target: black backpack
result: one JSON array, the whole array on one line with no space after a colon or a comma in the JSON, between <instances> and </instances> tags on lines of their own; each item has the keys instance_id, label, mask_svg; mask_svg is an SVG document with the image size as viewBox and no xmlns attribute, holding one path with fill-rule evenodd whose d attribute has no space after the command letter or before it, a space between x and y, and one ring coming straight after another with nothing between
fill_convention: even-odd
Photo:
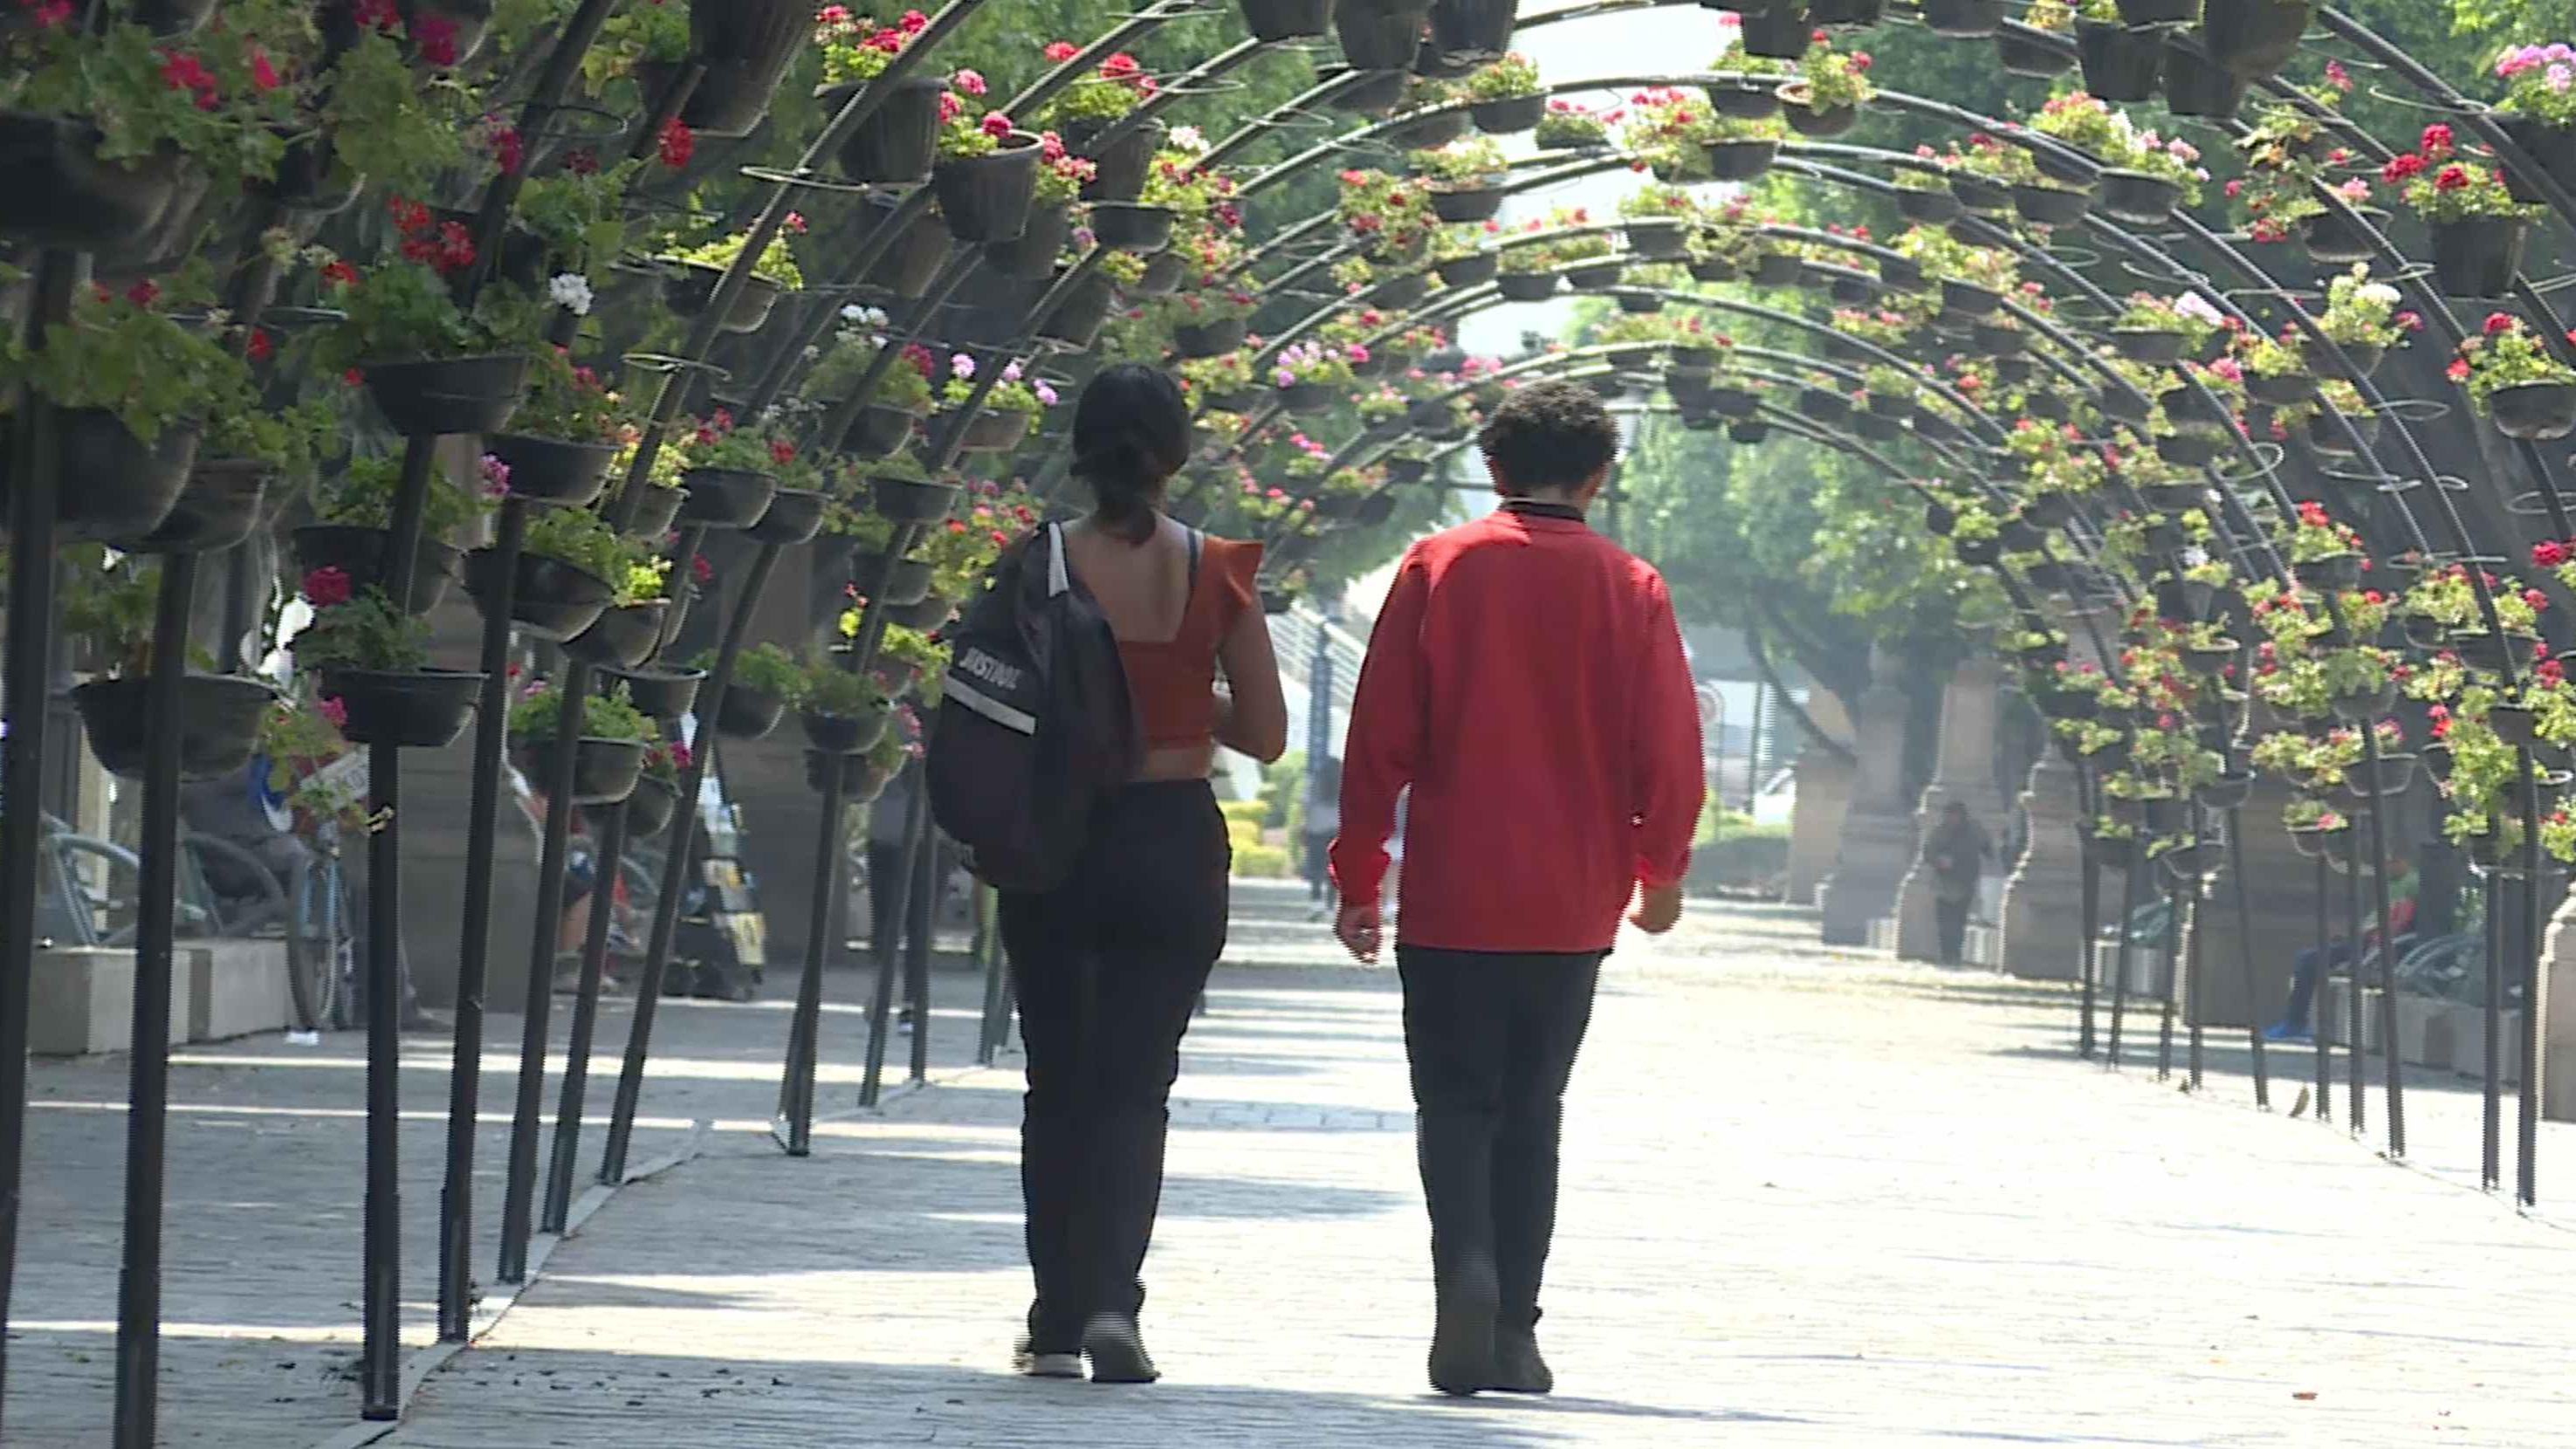
<instances>
[{"instance_id":1,"label":"black backpack","mask_svg":"<svg viewBox=\"0 0 2576 1449\"><path fill-rule=\"evenodd\" d=\"M931 809L940 829L967 849L974 874L1003 891L1041 892L1063 884L1075 865L1096 805L1131 779L1142 752L1116 637L1096 604L1070 573L1060 526L1050 524L996 562L990 586L946 634L953 653L925 761Z\"/></svg>"}]
</instances>

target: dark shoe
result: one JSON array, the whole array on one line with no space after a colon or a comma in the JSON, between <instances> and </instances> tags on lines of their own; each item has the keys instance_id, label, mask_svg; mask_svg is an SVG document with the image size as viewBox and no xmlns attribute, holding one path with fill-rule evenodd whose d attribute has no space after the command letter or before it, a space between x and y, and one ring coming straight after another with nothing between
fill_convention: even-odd
<instances>
[{"instance_id":1,"label":"dark shoe","mask_svg":"<svg viewBox=\"0 0 2576 1449\"><path fill-rule=\"evenodd\" d=\"M1085 1327L1082 1337L1082 1351L1090 1360L1092 1380L1097 1383L1153 1383L1159 1378L1159 1371L1146 1351L1136 1319L1130 1314L1104 1313L1095 1315Z\"/></svg>"},{"instance_id":2,"label":"dark shoe","mask_svg":"<svg viewBox=\"0 0 2576 1449\"><path fill-rule=\"evenodd\" d=\"M1433 1386L1445 1395L1468 1396L1492 1385L1497 1376L1496 1358L1497 1322L1500 1292L1490 1264L1480 1270L1463 1272L1440 1289L1433 1342L1428 1357L1428 1376Z\"/></svg>"},{"instance_id":3,"label":"dark shoe","mask_svg":"<svg viewBox=\"0 0 2576 1449\"><path fill-rule=\"evenodd\" d=\"M1013 1358L1013 1372L1032 1377L1074 1380L1084 1378L1083 1355L1077 1350L1041 1351L1037 1349L1032 1338L1023 1335L1016 1343Z\"/></svg>"},{"instance_id":4,"label":"dark shoe","mask_svg":"<svg viewBox=\"0 0 2576 1449\"><path fill-rule=\"evenodd\" d=\"M1533 1328L1498 1326L1495 1334L1494 1369L1485 1387L1494 1391L1542 1395L1551 1393L1554 1386L1553 1374L1539 1351Z\"/></svg>"}]
</instances>

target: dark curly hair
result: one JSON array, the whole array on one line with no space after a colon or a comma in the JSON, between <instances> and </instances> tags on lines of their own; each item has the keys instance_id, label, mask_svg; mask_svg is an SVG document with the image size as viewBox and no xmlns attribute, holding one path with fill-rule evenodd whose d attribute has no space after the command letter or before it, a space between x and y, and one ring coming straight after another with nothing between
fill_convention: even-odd
<instances>
[{"instance_id":1,"label":"dark curly hair","mask_svg":"<svg viewBox=\"0 0 2576 1449\"><path fill-rule=\"evenodd\" d=\"M1097 501L1097 517L1112 533L1138 543L1152 537L1165 481L1188 460L1191 436L1188 409L1180 389L1169 375L1137 363L1119 363L1101 370L1085 388L1076 408L1072 431L1072 471L1090 485Z\"/></svg>"},{"instance_id":2,"label":"dark curly hair","mask_svg":"<svg viewBox=\"0 0 2576 1449\"><path fill-rule=\"evenodd\" d=\"M1515 388L1487 419L1477 441L1501 489L1520 495L1549 488L1575 488L1616 460L1619 438L1617 424L1594 391L1579 384L1551 379Z\"/></svg>"}]
</instances>

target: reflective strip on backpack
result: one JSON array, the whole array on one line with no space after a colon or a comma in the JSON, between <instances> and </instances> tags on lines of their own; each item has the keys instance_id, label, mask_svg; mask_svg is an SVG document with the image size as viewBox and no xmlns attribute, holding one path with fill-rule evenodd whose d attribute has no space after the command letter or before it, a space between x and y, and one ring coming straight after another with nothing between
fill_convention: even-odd
<instances>
[{"instance_id":1,"label":"reflective strip on backpack","mask_svg":"<svg viewBox=\"0 0 2576 1449\"><path fill-rule=\"evenodd\" d=\"M944 698L953 700L998 725L1026 735L1034 736L1039 725L1036 717L984 694L951 671L943 684Z\"/></svg>"}]
</instances>

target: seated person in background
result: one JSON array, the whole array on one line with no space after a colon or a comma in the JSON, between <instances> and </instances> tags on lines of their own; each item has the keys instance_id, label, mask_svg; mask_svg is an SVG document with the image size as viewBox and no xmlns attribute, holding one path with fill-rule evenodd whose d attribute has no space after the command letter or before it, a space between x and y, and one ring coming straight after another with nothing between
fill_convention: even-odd
<instances>
[{"instance_id":1,"label":"seated person in background","mask_svg":"<svg viewBox=\"0 0 2576 1449\"><path fill-rule=\"evenodd\" d=\"M2340 970L2354 963L2350 938L2330 939L2323 953L2313 946L2301 951L2295 961L2289 998L2283 1018L2265 1031L2266 1039L2276 1041L2308 1040L2313 1036L2310 1014L2320 979L2328 972ZM2411 866L2405 867L2389 881L2391 933L2403 943L2413 928L2419 879ZM2379 948L2375 906L2367 887L2364 892L2364 920L2370 923L2362 936L2362 955L2365 960Z\"/></svg>"},{"instance_id":2,"label":"seated person in background","mask_svg":"<svg viewBox=\"0 0 2576 1449\"><path fill-rule=\"evenodd\" d=\"M180 804L183 825L191 832L216 839L250 854L266 869L280 893L291 899L300 877L313 860L313 853L292 831L293 818L284 798L270 787L271 764L265 756L254 757L243 772L213 780L182 784ZM232 856L208 851L197 855L210 887L230 903L265 900L262 882L245 874L245 867Z\"/></svg>"}]
</instances>

